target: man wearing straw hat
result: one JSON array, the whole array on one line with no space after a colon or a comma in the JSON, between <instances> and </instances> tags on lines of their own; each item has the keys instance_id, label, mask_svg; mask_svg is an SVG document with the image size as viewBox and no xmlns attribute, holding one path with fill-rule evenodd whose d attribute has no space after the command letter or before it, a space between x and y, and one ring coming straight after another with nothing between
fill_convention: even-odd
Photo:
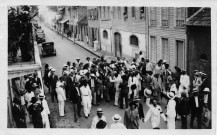
<instances>
[{"instance_id":1,"label":"man wearing straw hat","mask_svg":"<svg viewBox=\"0 0 217 135\"><path fill-rule=\"evenodd\" d=\"M167 114L166 112L167 119L168 124L167 122L167 128L170 129L175 129L175 124L176 110L176 103L174 99L175 97L175 93L176 92L172 91L167 94L167 95L169 99L167 106Z\"/></svg>"},{"instance_id":2,"label":"man wearing straw hat","mask_svg":"<svg viewBox=\"0 0 217 135\"><path fill-rule=\"evenodd\" d=\"M151 104L150 105L150 101L152 97L151 98L152 92L152 91L146 88L144 91L144 97L146 97L146 104L149 108Z\"/></svg>"},{"instance_id":3,"label":"man wearing straw hat","mask_svg":"<svg viewBox=\"0 0 217 135\"><path fill-rule=\"evenodd\" d=\"M113 129L126 129L126 126L125 128L124 124L121 123L121 116L119 114L115 114L112 118L113 122L114 121L113 125L112 123L110 128Z\"/></svg>"},{"instance_id":4,"label":"man wearing straw hat","mask_svg":"<svg viewBox=\"0 0 217 135\"><path fill-rule=\"evenodd\" d=\"M96 124L101 120L105 121L106 123L106 118L103 114L103 112L101 108L97 108L97 116L94 117L92 121L91 127L92 129L96 129Z\"/></svg>"},{"instance_id":5,"label":"man wearing straw hat","mask_svg":"<svg viewBox=\"0 0 217 135\"><path fill-rule=\"evenodd\" d=\"M41 112L43 123L43 127L46 128L50 128L50 120L49 122L50 115L50 111L46 100L45 99L45 95L43 94L39 94L38 99L40 99L36 102L39 103L43 106L44 110Z\"/></svg>"}]
</instances>

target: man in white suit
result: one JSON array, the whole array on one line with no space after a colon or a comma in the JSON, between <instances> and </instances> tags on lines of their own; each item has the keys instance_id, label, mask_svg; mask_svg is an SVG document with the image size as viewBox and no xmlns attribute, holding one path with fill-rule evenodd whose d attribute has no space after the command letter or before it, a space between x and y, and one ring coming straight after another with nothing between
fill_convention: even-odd
<instances>
[{"instance_id":1,"label":"man in white suit","mask_svg":"<svg viewBox=\"0 0 217 135\"><path fill-rule=\"evenodd\" d=\"M190 79L188 75L187 75L185 70L182 70L182 75L180 77L180 84L178 94L178 95L176 96L181 97L181 93L184 92L185 92L187 97L188 97L188 93L190 88Z\"/></svg>"},{"instance_id":2,"label":"man in white suit","mask_svg":"<svg viewBox=\"0 0 217 135\"><path fill-rule=\"evenodd\" d=\"M50 123L49 119L50 115L50 111L46 100L45 101L45 96L42 94L40 94L38 98L41 100L38 100L38 104L39 102L43 107L44 108L42 112L41 112L43 124L44 128L50 128Z\"/></svg>"},{"instance_id":3,"label":"man in white suit","mask_svg":"<svg viewBox=\"0 0 217 135\"><path fill-rule=\"evenodd\" d=\"M81 86L80 90L81 94L82 101L83 105L84 112L86 119L88 118L90 113L91 107L92 96L90 87L88 86L90 85L88 85L86 80L83 80Z\"/></svg>"},{"instance_id":4,"label":"man in white suit","mask_svg":"<svg viewBox=\"0 0 217 135\"><path fill-rule=\"evenodd\" d=\"M61 117L64 116L64 103L66 99L65 93L61 82L59 81L57 81L56 88L57 97L58 101L59 109L59 114ZM61 80L62 78L63 77L58 78Z\"/></svg>"}]
</instances>

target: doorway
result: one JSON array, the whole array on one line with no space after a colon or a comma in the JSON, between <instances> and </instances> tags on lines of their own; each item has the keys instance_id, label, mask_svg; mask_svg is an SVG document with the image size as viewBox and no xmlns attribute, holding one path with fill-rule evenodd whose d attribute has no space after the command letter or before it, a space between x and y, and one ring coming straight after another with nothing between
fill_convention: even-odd
<instances>
[{"instance_id":1,"label":"doorway","mask_svg":"<svg viewBox=\"0 0 217 135\"><path fill-rule=\"evenodd\" d=\"M182 69L184 69L184 42L182 41L177 40L176 42L177 54L176 60L177 62L177 66Z\"/></svg>"},{"instance_id":2,"label":"doorway","mask_svg":"<svg viewBox=\"0 0 217 135\"><path fill-rule=\"evenodd\" d=\"M115 56L118 57L122 57L122 50L121 39L121 35L120 34L116 32L115 34L114 32L114 36L115 48Z\"/></svg>"}]
</instances>

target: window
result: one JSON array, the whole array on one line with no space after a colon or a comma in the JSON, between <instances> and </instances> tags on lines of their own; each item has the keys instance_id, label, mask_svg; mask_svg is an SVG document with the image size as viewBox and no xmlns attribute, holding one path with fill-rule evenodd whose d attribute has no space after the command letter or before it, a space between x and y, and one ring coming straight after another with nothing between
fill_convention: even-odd
<instances>
[{"instance_id":1,"label":"window","mask_svg":"<svg viewBox=\"0 0 217 135\"><path fill-rule=\"evenodd\" d=\"M169 25L168 22L168 8L166 7L162 7L161 10L161 22L162 26L168 26Z\"/></svg>"},{"instance_id":2,"label":"window","mask_svg":"<svg viewBox=\"0 0 217 135\"><path fill-rule=\"evenodd\" d=\"M88 18L90 21L91 17L91 12L92 11L88 10Z\"/></svg>"},{"instance_id":3,"label":"window","mask_svg":"<svg viewBox=\"0 0 217 135\"><path fill-rule=\"evenodd\" d=\"M98 15L97 8L95 8L94 11L94 20L97 20L98 19Z\"/></svg>"},{"instance_id":4,"label":"window","mask_svg":"<svg viewBox=\"0 0 217 135\"><path fill-rule=\"evenodd\" d=\"M177 64L176 65L182 69L184 68L184 42L182 41L178 41L177 39L176 44L177 48L176 52L177 52L176 56L177 54L176 62Z\"/></svg>"},{"instance_id":5,"label":"window","mask_svg":"<svg viewBox=\"0 0 217 135\"><path fill-rule=\"evenodd\" d=\"M155 63L157 63L157 50L156 37L152 36L150 38L150 42L151 48L150 46L151 52L151 61Z\"/></svg>"},{"instance_id":6,"label":"window","mask_svg":"<svg viewBox=\"0 0 217 135\"><path fill-rule=\"evenodd\" d=\"M133 36L130 36L130 45L134 45L138 46L138 39L135 35L131 35Z\"/></svg>"},{"instance_id":7,"label":"window","mask_svg":"<svg viewBox=\"0 0 217 135\"><path fill-rule=\"evenodd\" d=\"M101 7L98 7L98 11L99 13L98 17L101 18Z\"/></svg>"},{"instance_id":8,"label":"window","mask_svg":"<svg viewBox=\"0 0 217 135\"><path fill-rule=\"evenodd\" d=\"M134 19L135 15L135 7L133 7L131 8L132 12L132 16Z\"/></svg>"},{"instance_id":9,"label":"window","mask_svg":"<svg viewBox=\"0 0 217 135\"><path fill-rule=\"evenodd\" d=\"M108 39L108 33L105 29L103 32L103 38Z\"/></svg>"},{"instance_id":10,"label":"window","mask_svg":"<svg viewBox=\"0 0 217 135\"><path fill-rule=\"evenodd\" d=\"M156 24L156 7L151 7L150 10L150 24L151 26L155 26Z\"/></svg>"},{"instance_id":11,"label":"window","mask_svg":"<svg viewBox=\"0 0 217 135\"><path fill-rule=\"evenodd\" d=\"M105 13L106 9L105 11L105 5L103 8L103 17L105 20Z\"/></svg>"},{"instance_id":12,"label":"window","mask_svg":"<svg viewBox=\"0 0 217 135\"><path fill-rule=\"evenodd\" d=\"M176 26L180 27L184 27L183 26L185 19L185 8L176 8Z\"/></svg>"},{"instance_id":13,"label":"window","mask_svg":"<svg viewBox=\"0 0 217 135\"><path fill-rule=\"evenodd\" d=\"M166 38L162 38L162 59L167 60L165 61L169 62L169 51L170 53L169 48L168 39Z\"/></svg>"},{"instance_id":14,"label":"window","mask_svg":"<svg viewBox=\"0 0 217 135\"><path fill-rule=\"evenodd\" d=\"M128 17L128 8L126 7L124 7L124 11L123 16L124 14L124 20L126 21Z\"/></svg>"},{"instance_id":15,"label":"window","mask_svg":"<svg viewBox=\"0 0 217 135\"><path fill-rule=\"evenodd\" d=\"M144 7L140 7L140 19L145 19L145 8Z\"/></svg>"},{"instance_id":16,"label":"window","mask_svg":"<svg viewBox=\"0 0 217 135\"><path fill-rule=\"evenodd\" d=\"M208 58L206 54L201 54L200 56L200 60L204 61L208 61Z\"/></svg>"},{"instance_id":17,"label":"window","mask_svg":"<svg viewBox=\"0 0 217 135\"><path fill-rule=\"evenodd\" d=\"M108 19L110 19L110 7L108 7L107 9L108 13L107 11Z\"/></svg>"},{"instance_id":18,"label":"window","mask_svg":"<svg viewBox=\"0 0 217 135\"><path fill-rule=\"evenodd\" d=\"M121 18L121 7L118 7L118 18Z\"/></svg>"}]
</instances>

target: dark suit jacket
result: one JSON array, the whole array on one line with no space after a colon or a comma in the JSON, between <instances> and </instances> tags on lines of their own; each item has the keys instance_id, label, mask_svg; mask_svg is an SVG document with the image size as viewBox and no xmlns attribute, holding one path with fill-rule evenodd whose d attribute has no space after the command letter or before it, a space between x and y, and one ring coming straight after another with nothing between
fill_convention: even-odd
<instances>
[{"instance_id":1,"label":"dark suit jacket","mask_svg":"<svg viewBox=\"0 0 217 135\"><path fill-rule=\"evenodd\" d=\"M34 78L32 79L33 83L35 83L41 88L42 88L41 85L42 87L40 78L37 77L36 79Z\"/></svg>"},{"instance_id":2,"label":"dark suit jacket","mask_svg":"<svg viewBox=\"0 0 217 135\"><path fill-rule=\"evenodd\" d=\"M202 113L203 109L203 105L202 107L203 103L202 99L199 95L198 98L198 103L199 107L197 109L196 107L195 98L193 95L190 99L190 103L191 113Z\"/></svg>"},{"instance_id":3,"label":"dark suit jacket","mask_svg":"<svg viewBox=\"0 0 217 135\"><path fill-rule=\"evenodd\" d=\"M75 83L73 82L74 80L73 81L71 77L69 74L66 78L66 89L68 92L70 96L70 100L74 103L77 103L78 101L78 93L75 87Z\"/></svg>"},{"instance_id":4,"label":"dark suit jacket","mask_svg":"<svg viewBox=\"0 0 217 135\"><path fill-rule=\"evenodd\" d=\"M49 79L49 84L51 89L51 93L53 90L54 92L56 88L56 84L58 80L58 76L56 75L53 76L55 77L50 76Z\"/></svg>"},{"instance_id":5,"label":"dark suit jacket","mask_svg":"<svg viewBox=\"0 0 217 135\"><path fill-rule=\"evenodd\" d=\"M13 117L17 127L20 128L18 127L22 128L26 127L23 125L26 125L22 122L21 121L21 120L25 120L25 112L23 111L15 105L14 105L12 109L12 111Z\"/></svg>"},{"instance_id":6,"label":"dark suit jacket","mask_svg":"<svg viewBox=\"0 0 217 135\"><path fill-rule=\"evenodd\" d=\"M132 114L133 120L133 121L130 120L131 112L130 108L129 108L125 110L124 119L124 125L125 125L127 129L138 129L139 127L139 114L137 109L134 110Z\"/></svg>"},{"instance_id":7,"label":"dark suit jacket","mask_svg":"<svg viewBox=\"0 0 217 135\"><path fill-rule=\"evenodd\" d=\"M179 112L177 112L181 115L188 115L190 111L190 103L188 98L186 97L184 98L182 98L180 104L179 103L178 108Z\"/></svg>"},{"instance_id":8,"label":"dark suit jacket","mask_svg":"<svg viewBox=\"0 0 217 135\"><path fill-rule=\"evenodd\" d=\"M144 116L143 106L140 102L139 105L138 109L139 117L140 119L145 117Z\"/></svg>"}]
</instances>

